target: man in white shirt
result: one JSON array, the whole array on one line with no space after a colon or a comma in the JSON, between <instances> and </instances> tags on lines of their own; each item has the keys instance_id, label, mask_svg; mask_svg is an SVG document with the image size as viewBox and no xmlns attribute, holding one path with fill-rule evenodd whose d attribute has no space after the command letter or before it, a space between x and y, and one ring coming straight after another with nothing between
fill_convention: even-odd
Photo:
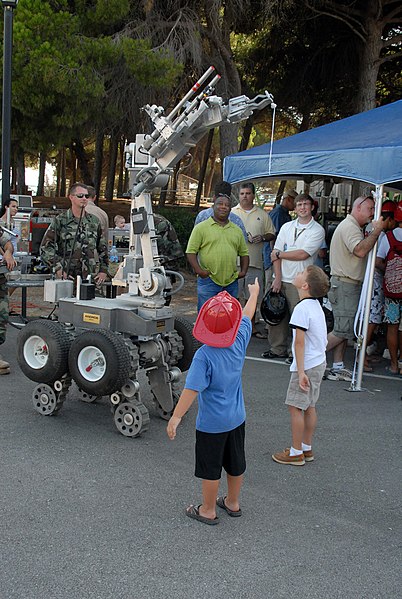
<instances>
[{"instance_id":1,"label":"man in white shirt","mask_svg":"<svg viewBox=\"0 0 402 599\"><path fill-rule=\"evenodd\" d=\"M271 287L274 292L282 291L287 300L289 314L277 326L268 325L268 337L270 345L270 349L261 355L265 358L286 358L291 356L289 332L289 320L295 306L299 300L297 289L291 284L298 272L304 271L308 266L312 265L325 238L325 232L322 226L314 220L312 213L314 202L310 195L300 193L295 199L295 210L297 218L283 225L280 230L271 255L275 278Z\"/></svg>"}]
</instances>

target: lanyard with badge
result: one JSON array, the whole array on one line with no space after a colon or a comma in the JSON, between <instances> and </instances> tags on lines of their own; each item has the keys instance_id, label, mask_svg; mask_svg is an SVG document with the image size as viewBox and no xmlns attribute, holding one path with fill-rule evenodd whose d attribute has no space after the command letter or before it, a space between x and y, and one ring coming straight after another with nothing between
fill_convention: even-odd
<instances>
[{"instance_id":1,"label":"lanyard with badge","mask_svg":"<svg viewBox=\"0 0 402 599\"><path fill-rule=\"evenodd\" d=\"M300 229L298 229L296 224L294 231L293 245L287 246L287 244L285 244L284 251L289 251L294 249L298 249L296 245L296 242L306 229L306 227L304 227Z\"/></svg>"}]
</instances>

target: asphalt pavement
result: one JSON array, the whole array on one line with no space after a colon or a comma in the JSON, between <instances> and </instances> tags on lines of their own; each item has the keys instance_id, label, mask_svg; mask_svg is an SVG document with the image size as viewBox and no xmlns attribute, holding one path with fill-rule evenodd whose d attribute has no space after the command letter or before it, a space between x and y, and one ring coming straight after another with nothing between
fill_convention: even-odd
<instances>
[{"instance_id":1,"label":"asphalt pavement","mask_svg":"<svg viewBox=\"0 0 402 599\"><path fill-rule=\"evenodd\" d=\"M348 383L324 381L319 405L319 421L314 447L316 460L300 468L273 463L271 454L288 446L290 440L288 416L284 401L289 375L286 364L259 359L266 342L252 338L244 370L244 388L247 407L246 445L248 465L242 497L243 516L235 520L221 513L219 526L210 527L185 517L184 510L189 503L201 503L200 484L193 476L195 405L184 420L173 443L166 437L166 422L156 416L148 388L142 384L143 400L151 412L150 429L139 438L124 438L115 428L107 398L93 404L81 402L73 388L58 416L43 416L34 411L31 398L35 384L23 376L15 361L17 330L10 327L2 353L12 363L12 374L1 377L0 424L1 469L0 522L1 553L0 570L0 599L179 599L268 598L391 599L401 596L401 511L400 424L402 380L369 376L363 379L368 391L348 393Z\"/></svg>"}]
</instances>

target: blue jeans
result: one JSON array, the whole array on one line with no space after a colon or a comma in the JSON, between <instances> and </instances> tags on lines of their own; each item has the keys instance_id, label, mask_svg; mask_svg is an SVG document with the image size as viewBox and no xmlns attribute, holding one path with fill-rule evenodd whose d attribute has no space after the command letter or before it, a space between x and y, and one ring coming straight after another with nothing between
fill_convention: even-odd
<instances>
[{"instance_id":1,"label":"blue jeans","mask_svg":"<svg viewBox=\"0 0 402 599\"><path fill-rule=\"evenodd\" d=\"M199 277L197 279L197 291L198 297L197 308L199 312L204 303L209 299L215 295L222 291L227 291L231 295L237 299L238 297L238 281L237 279L227 286L220 286L215 283L208 277L203 279Z\"/></svg>"}]
</instances>

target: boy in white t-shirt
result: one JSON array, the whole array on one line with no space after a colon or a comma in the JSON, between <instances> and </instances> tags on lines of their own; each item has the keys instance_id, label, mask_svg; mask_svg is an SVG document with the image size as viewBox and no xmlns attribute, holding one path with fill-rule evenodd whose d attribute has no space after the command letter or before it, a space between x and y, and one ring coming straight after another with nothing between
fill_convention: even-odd
<instances>
[{"instance_id":1,"label":"boy in white t-shirt","mask_svg":"<svg viewBox=\"0 0 402 599\"><path fill-rule=\"evenodd\" d=\"M313 461L312 440L317 421L315 405L319 397L321 383L326 367L327 328L323 310L317 298L323 297L329 289L329 283L327 275L318 266L310 265L304 271L297 274L292 283L298 291L300 300L293 312L289 323L293 331L293 361L290 367L291 375L285 403L289 409L291 424L292 443L291 447L272 455L272 459L277 463L301 466L307 461Z\"/></svg>"}]
</instances>

